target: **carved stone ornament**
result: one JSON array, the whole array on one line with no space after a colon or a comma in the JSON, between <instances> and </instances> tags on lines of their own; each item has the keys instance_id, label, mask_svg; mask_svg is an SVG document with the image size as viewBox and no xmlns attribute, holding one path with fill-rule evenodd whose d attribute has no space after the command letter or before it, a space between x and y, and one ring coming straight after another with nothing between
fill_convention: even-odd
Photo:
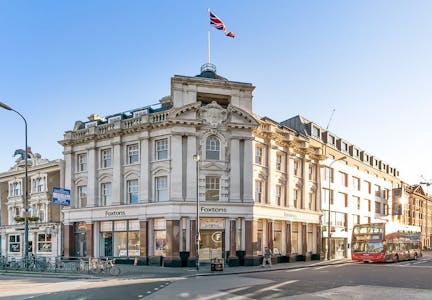
<instances>
[{"instance_id":1,"label":"carved stone ornament","mask_svg":"<svg viewBox=\"0 0 432 300\"><path fill-rule=\"evenodd\" d=\"M222 107L214 101L209 104L200 108L199 111L199 118L201 119L206 123L212 126L217 126L226 121L227 117L227 110Z\"/></svg>"}]
</instances>

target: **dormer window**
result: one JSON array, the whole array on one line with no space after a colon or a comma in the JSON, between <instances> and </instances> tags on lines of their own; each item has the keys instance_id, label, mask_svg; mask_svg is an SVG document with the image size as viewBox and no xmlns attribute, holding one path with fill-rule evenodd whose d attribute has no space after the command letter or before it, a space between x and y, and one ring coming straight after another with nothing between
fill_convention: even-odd
<instances>
[{"instance_id":1,"label":"dormer window","mask_svg":"<svg viewBox=\"0 0 432 300\"><path fill-rule=\"evenodd\" d=\"M211 160L219 160L220 158L220 142L218 138L214 136L211 136L207 138L206 145L206 159Z\"/></svg>"},{"instance_id":2,"label":"dormer window","mask_svg":"<svg viewBox=\"0 0 432 300\"><path fill-rule=\"evenodd\" d=\"M335 145L335 138L333 136L329 135L328 136L328 144L333 145Z\"/></svg>"},{"instance_id":3,"label":"dormer window","mask_svg":"<svg viewBox=\"0 0 432 300\"><path fill-rule=\"evenodd\" d=\"M314 126L312 128L312 136L317 137L315 138L319 138L321 137L320 133L320 129Z\"/></svg>"}]
</instances>

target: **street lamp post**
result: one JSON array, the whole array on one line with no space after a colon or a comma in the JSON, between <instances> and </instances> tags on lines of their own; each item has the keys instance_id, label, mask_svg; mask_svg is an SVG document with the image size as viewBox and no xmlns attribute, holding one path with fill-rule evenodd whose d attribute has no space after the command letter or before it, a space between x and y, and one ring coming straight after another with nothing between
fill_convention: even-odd
<instances>
[{"instance_id":1,"label":"street lamp post","mask_svg":"<svg viewBox=\"0 0 432 300\"><path fill-rule=\"evenodd\" d=\"M425 227L426 227L425 234L425 246L430 247L430 244L431 242L428 236L428 211L429 199L430 195L429 192L429 188L432 184L432 181L423 181L425 182L420 182L421 185L426 185L427 189L427 194L425 198L426 210L426 219L425 217L426 222ZM429 243L428 245L428 241L429 239Z\"/></svg>"},{"instance_id":2,"label":"street lamp post","mask_svg":"<svg viewBox=\"0 0 432 300\"><path fill-rule=\"evenodd\" d=\"M331 167L335 162L343 160L347 157L345 156L344 156L332 161L329 165L328 188L328 223L327 230L328 234L327 245L327 260L331 260L331 198L331 179L330 177Z\"/></svg>"},{"instance_id":3,"label":"street lamp post","mask_svg":"<svg viewBox=\"0 0 432 300\"><path fill-rule=\"evenodd\" d=\"M25 159L24 157L25 163L25 179L24 190L25 188L24 195L24 208L25 214L24 216L25 220L24 247L24 251L25 265L27 268L28 254L28 235L29 231L28 224L28 157L27 134L27 122L23 115L9 106L2 102L0 102L0 107L7 110L12 111L16 113L23 119L25 126Z\"/></svg>"},{"instance_id":4,"label":"street lamp post","mask_svg":"<svg viewBox=\"0 0 432 300\"><path fill-rule=\"evenodd\" d=\"M200 155L196 154L194 156L193 154L193 159L196 163L196 177L197 175L196 182L196 236L195 240L196 244L196 270L199 271L199 256L200 244L199 246L200 240L200 228L199 221L200 217L199 212L200 207L199 200L199 167Z\"/></svg>"}]
</instances>

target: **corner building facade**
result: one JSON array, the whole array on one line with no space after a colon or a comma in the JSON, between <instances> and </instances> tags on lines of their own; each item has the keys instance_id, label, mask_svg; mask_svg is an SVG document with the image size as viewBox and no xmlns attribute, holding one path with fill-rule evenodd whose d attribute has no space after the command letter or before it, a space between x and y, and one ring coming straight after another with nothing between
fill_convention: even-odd
<instances>
[{"instance_id":1,"label":"corner building facade","mask_svg":"<svg viewBox=\"0 0 432 300\"><path fill-rule=\"evenodd\" d=\"M255 265L259 263L265 246L275 249L277 260L320 258L320 211L318 170L319 148L309 147L305 139L299 137L290 129L284 129L269 119L257 117L252 111L252 93L255 88L251 84L229 81L217 75L212 68L206 68L197 77L175 76L171 79L171 95L161 99L159 104L104 117L93 115L85 122L77 121L72 131L65 132L63 141L65 165L65 187L71 189L72 206L64 209L64 256L91 257L112 257L138 260L145 264L163 264L167 266L194 266L196 261L196 221L199 212L200 241L199 254L201 262L222 257L231 265ZM312 168L314 177L309 177Z\"/></svg>"}]
</instances>

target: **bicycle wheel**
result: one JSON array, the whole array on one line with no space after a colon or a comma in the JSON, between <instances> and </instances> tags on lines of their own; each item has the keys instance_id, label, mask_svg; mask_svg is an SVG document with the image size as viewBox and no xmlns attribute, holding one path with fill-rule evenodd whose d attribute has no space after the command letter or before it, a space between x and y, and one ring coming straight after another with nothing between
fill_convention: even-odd
<instances>
[{"instance_id":1,"label":"bicycle wheel","mask_svg":"<svg viewBox=\"0 0 432 300\"><path fill-rule=\"evenodd\" d=\"M121 272L120 268L116 266L112 266L110 269L110 274L114 276L118 276Z\"/></svg>"}]
</instances>

